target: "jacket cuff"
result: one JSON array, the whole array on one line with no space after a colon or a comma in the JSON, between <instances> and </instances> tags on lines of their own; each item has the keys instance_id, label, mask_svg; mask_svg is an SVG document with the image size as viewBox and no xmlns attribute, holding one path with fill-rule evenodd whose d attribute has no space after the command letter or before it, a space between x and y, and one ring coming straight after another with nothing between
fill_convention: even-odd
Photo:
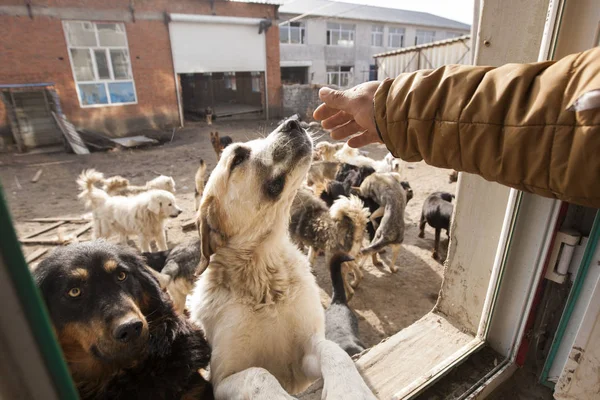
<instances>
[{"instance_id":1,"label":"jacket cuff","mask_svg":"<svg viewBox=\"0 0 600 400\"><path fill-rule=\"evenodd\" d=\"M379 136L390 152L395 156L393 149L392 141L390 140L387 128L387 96L390 88L394 80L390 78L388 78L381 83L376 92L374 98L374 116L376 129Z\"/></svg>"}]
</instances>

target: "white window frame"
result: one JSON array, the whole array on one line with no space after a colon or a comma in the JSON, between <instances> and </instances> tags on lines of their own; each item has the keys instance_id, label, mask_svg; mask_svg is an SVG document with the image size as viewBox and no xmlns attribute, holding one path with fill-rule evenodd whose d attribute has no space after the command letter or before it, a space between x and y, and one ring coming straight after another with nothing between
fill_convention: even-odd
<instances>
[{"instance_id":1,"label":"white window frame","mask_svg":"<svg viewBox=\"0 0 600 400\"><path fill-rule=\"evenodd\" d=\"M342 88L345 87L349 87L351 83L352 74L353 66L345 66L339 65L337 66L331 66L327 67L327 69L331 68L335 68L335 71L326 71L327 77L327 85L335 85ZM342 79L346 79L346 85L341 85ZM337 77L338 84L333 83L334 77ZM350 68L350 71L342 71L342 68Z\"/></svg>"},{"instance_id":2,"label":"white window frame","mask_svg":"<svg viewBox=\"0 0 600 400\"><path fill-rule=\"evenodd\" d=\"M374 47L384 47L384 26L382 25L372 25L371 32L371 46ZM380 39L380 44L376 44L376 38Z\"/></svg>"},{"instance_id":3,"label":"white window frame","mask_svg":"<svg viewBox=\"0 0 600 400\"><path fill-rule=\"evenodd\" d=\"M79 103L81 108L92 108L122 106L138 104L137 91L133 74L129 47L126 28L124 23L106 22L98 22L99 23L113 23L121 26L125 34L125 46L100 46L99 36L97 26L97 22L82 20L64 20L63 27L71 69ZM70 44L67 25L70 23L88 23L93 25L96 38L96 46L73 46ZM91 80L78 81L75 72L75 68L71 53L72 49L84 50L87 49L90 53L95 80ZM79 86L81 84L103 84L106 92L108 103L104 104L83 104ZM130 79L114 79L114 74L110 52L112 50L126 50L128 59L128 72L131 77ZM131 83L133 87L133 92L135 100L133 102L119 103L112 103L109 88L109 83ZM107 58L107 65L111 79L99 79L95 54L96 50L104 50Z\"/></svg>"},{"instance_id":4,"label":"white window frame","mask_svg":"<svg viewBox=\"0 0 600 400\"><path fill-rule=\"evenodd\" d=\"M334 22L327 22L326 41L328 46L353 47L355 44L355 32L356 28L355 25L350 24L346 24ZM338 44L341 41L342 34L347 34L349 39L352 43L351 45ZM338 43L332 43L333 32L337 32L339 35ZM342 28L344 26L352 26L352 29ZM337 29L330 27L330 25L337 25Z\"/></svg>"},{"instance_id":5,"label":"white window frame","mask_svg":"<svg viewBox=\"0 0 600 400\"><path fill-rule=\"evenodd\" d=\"M388 47L393 48L404 48L405 46L405 32L406 34L405 28L397 27L390 27L388 31ZM397 46L392 45L393 39L395 39L398 38L401 45Z\"/></svg>"},{"instance_id":6,"label":"white window frame","mask_svg":"<svg viewBox=\"0 0 600 400\"><path fill-rule=\"evenodd\" d=\"M261 73L259 72L251 72L251 86L252 92L259 93L260 93L261 89L260 88L260 81Z\"/></svg>"},{"instance_id":7,"label":"white window frame","mask_svg":"<svg viewBox=\"0 0 600 400\"><path fill-rule=\"evenodd\" d=\"M279 26L280 32L280 44L301 45L306 44L306 28L304 25L304 23L295 21L290 23L289 21ZM300 43L293 43L291 40L291 34L292 30L298 30L300 37ZM287 41L281 41L281 32L287 31ZM298 26L293 26L290 24L298 24Z\"/></svg>"},{"instance_id":8,"label":"white window frame","mask_svg":"<svg viewBox=\"0 0 600 400\"><path fill-rule=\"evenodd\" d=\"M465 35L465 33L455 32L446 31L445 33L445 37L446 39L450 39L460 37Z\"/></svg>"},{"instance_id":9,"label":"white window frame","mask_svg":"<svg viewBox=\"0 0 600 400\"><path fill-rule=\"evenodd\" d=\"M420 45L434 42L436 39L436 31L434 30L427 30L417 29L416 32L415 41L415 45ZM431 40L424 40L429 37L430 37Z\"/></svg>"}]
</instances>

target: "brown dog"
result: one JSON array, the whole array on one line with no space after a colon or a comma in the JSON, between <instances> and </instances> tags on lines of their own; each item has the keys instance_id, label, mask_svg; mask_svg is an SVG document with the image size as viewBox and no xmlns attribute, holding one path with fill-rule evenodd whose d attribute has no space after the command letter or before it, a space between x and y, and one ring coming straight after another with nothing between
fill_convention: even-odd
<instances>
[{"instance_id":1,"label":"brown dog","mask_svg":"<svg viewBox=\"0 0 600 400\"><path fill-rule=\"evenodd\" d=\"M228 136L219 137L219 132L210 132L210 140L217 157L217 163L220 159L220 157L223 150L225 148L233 142L232 137Z\"/></svg>"}]
</instances>

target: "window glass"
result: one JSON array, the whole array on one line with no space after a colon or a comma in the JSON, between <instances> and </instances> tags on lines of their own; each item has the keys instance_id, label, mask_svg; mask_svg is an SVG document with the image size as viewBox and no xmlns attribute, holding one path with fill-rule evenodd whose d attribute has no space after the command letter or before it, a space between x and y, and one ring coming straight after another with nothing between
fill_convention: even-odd
<instances>
[{"instance_id":1,"label":"window glass","mask_svg":"<svg viewBox=\"0 0 600 400\"><path fill-rule=\"evenodd\" d=\"M97 84L79 84L80 101L82 105L87 105L108 104L108 98L106 92L106 87L102 82Z\"/></svg>"},{"instance_id":2,"label":"window glass","mask_svg":"<svg viewBox=\"0 0 600 400\"><path fill-rule=\"evenodd\" d=\"M77 81L90 81L95 79L90 51L87 49L71 49L71 57L73 64L74 73Z\"/></svg>"},{"instance_id":3,"label":"window glass","mask_svg":"<svg viewBox=\"0 0 600 400\"><path fill-rule=\"evenodd\" d=\"M95 50L94 53L96 61L97 70L99 79L110 79L110 71L108 66L108 62L106 52L103 48L102 50Z\"/></svg>"},{"instance_id":4,"label":"window glass","mask_svg":"<svg viewBox=\"0 0 600 400\"><path fill-rule=\"evenodd\" d=\"M83 47L97 46L96 36L94 26L94 24L90 22L66 22L66 28L67 36L70 46L85 46Z\"/></svg>"},{"instance_id":5,"label":"window glass","mask_svg":"<svg viewBox=\"0 0 600 400\"><path fill-rule=\"evenodd\" d=\"M135 102L136 99L133 84L132 82L117 82L113 83L109 83L108 86L110 95L111 103L128 103Z\"/></svg>"},{"instance_id":6,"label":"window glass","mask_svg":"<svg viewBox=\"0 0 600 400\"><path fill-rule=\"evenodd\" d=\"M115 47L123 47L127 45L125 31L122 24L108 23L97 23L98 35L100 46Z\"/></svg>"}]
</instances>

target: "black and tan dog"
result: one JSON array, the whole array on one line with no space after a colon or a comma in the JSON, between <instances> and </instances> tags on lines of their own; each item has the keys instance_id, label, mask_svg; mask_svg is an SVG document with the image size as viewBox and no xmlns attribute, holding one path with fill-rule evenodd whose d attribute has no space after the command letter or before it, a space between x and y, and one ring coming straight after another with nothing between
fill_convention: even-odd
<instances>
[{"instance_id":1,"label":"black and tan dog","mask_svg":"<svg viewBox=\"0 0 600 400\"><path fill-rule=\"evenodd\" d=\"M207 367L210 359L210 350L202 331L176 314L170 301L142 260L128 249L101 241L92 241L57 249L34 270L33 275L46 304L57 336L74 381L82 399L183 399L187 398L212 399L211 386L199 375L199 370Z\"/></svg>"},{"instance_id":2,"label":"black and tan dog","mask_svg":"<svg viewBox=\"0 0 600 400\"><path fill-rule=\"evenodd\" d=\"M233 143L233 139L229 136L225 136L221 137L219 136L219 132L210 132L210 140L214 150L217 158L217 162L219 161L222 153L224 149L228 146Z\"/></svg>"}]
</instances>

